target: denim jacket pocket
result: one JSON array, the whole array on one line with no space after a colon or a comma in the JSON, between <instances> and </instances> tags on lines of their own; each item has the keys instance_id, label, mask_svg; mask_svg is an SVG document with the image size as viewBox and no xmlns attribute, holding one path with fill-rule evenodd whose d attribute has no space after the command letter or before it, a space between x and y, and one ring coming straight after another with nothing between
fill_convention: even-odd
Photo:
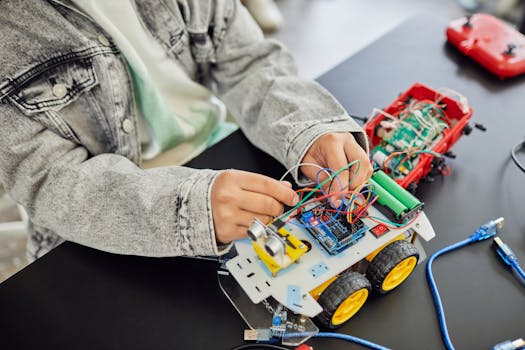
<instances>
[{"instance_id":1,"label":"denim jacket pocket","mask_svg":"<svg viewBox=\"0 0 525 350\"><path fill-rule=\"evenodd\" d=\"M97 76L90 60L81 59L81 60L70 61L51 68L35 76L11 93L8 98L23 114L40 122L50 129L64 137L79 143L78 139L73 131L66 121L61 117L60 110L75 101L83 94L98 84Z\"/></svg>"}]
</instances>

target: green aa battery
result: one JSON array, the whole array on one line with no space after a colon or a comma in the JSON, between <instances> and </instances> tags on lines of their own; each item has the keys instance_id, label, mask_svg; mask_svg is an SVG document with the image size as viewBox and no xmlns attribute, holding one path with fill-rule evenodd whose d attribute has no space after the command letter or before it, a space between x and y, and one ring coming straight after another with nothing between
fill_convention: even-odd
<instances>
[{"instance_id":1,"label":"green aa battery","mask_svg":"<svg viewBox=\"0 0 525 350\"><path fill-rule=\"evenodd\" d=\"M382 205L391 209L395 213L398 218L409 209L402 203L393 196L378 183L372 178L368 180L374 185L374 190L378 198L378 203Z\"/></svg>"},{"instance_id":2,"label":"green aa battery","mask_svg":"<svg viewBox=\"0 0 525 350\"><path fill-rule=\"evenodd\" d=\"M375 172L372 178L379 184L388 192L393 195L396 199L411 210L421 205L421 202L409 192L403 188L391 178L386 174L380 170Z\"/></svg>"}]
</instances>

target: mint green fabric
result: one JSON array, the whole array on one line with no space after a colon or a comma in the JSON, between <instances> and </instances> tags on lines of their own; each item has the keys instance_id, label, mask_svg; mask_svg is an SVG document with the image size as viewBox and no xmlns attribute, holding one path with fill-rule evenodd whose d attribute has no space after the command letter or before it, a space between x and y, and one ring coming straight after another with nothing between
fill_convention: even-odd
<instances>
[{"instance_id":1,"label":"mint green fabric","mask_svg":"<svg viewBox=\"0 0 525 350\"><path fill-rule=\"evenodd\" d=\"M163 99L159 92L151 81L145 81L138 75L131 65L127 64L130 68L133 84L136 103L143 117L145 118L153 132L153 139L159 144L162 151L174 147L183 141L183 135L182 130L172 112Z\"/></svg>"},{"instance_id":2,"label":"mint green fabric","mask_svg":"<svg viewBox=\"0 0 525 350\"><path fill-rule=\"evenodd\" d=\"M237 124L232 122L226 121L221 121L215 130L210 136L208 139L206 146L208 148L214 145L215 144L228 136L239 128Z\"/></svg>"},{"instance_id":3,"label":"mint green fabric","mask_svg":"<svg viewBox=\"0 0 525 350\"><path fill-rule=\"evenodd\" d=\"M179 113L175 113L166 102L160 92L155 85L150 79L145 79L138 74L129 63L137 106L150 127L152 131L153 142L157 144L162 152L175 147L180 144L186 142L194 143L195 148L203 147L209 147L226 137L238 128L236 124L224 121L219 121L220 117L220 111L207 101L193 101L189 98L187 102L190 107L186 109L188 114L184 115Z\"/></svg>"}]
</instances>

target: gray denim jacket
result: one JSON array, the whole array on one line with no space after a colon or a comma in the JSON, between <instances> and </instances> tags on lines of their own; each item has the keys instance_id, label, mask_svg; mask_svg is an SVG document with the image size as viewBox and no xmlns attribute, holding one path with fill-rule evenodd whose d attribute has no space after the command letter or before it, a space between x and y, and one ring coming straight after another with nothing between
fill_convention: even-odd
<instances>
[{"instance_id":1,"label":"gray denim jacket","mask_svg":"<svg viewBox=\"0 0 525 350\"><path fill-rule=\"evenodd\" d=\"M141 170L141 153L137 135L137 118L130 75L121 55L105 32L67 0L2 0L0 6L0 180L13 198L27 210L30 220L29 256L36 259L65 239L109 252L150 256L209 255L222 253L215 240L209 190L218 171L192 169L180 166ZM352 131L365 149L366 140L359 127L327 91L314 82L298 78L294 62L284 47L276 41L264 39L259 29L237 0L134 0L142 24L191 78L211 88L225 103L251 141L287 167L297 164L313 141L322 134L333 131Z\"/></svg>"}]
</instances>

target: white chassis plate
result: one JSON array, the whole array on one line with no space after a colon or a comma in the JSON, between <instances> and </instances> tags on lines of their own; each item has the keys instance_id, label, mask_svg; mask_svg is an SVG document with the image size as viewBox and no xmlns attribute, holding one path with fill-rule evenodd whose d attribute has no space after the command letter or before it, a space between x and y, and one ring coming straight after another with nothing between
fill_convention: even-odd
<instances>
[{"instance_id":1,"label":"white chassis plate","mask_svg":"<svg viewBox=\"0 0 525 350\"><path fill-rule=\"evenodd\" d=\"M244 239L234 243L239 255L225 263L228 269L253 303L258 303L271 296L292 311L310 317L314 317L322 311L321 307L309 293L313 289L361 260L381 246L409 229L413 230L426 241L431 239L436 235L426 215L422 211L417 218L410 225L397 229L392 229L377 239L369 230L356 244L337 255L330 255L324 249L308 232L301 228L292 224L287 224L287 229L300 239L309 241L313 248L303 256L298 263L293 264L287 268L279 271L276 277L272 277L271 273L259 259L254 250L250 239ZM386 218L376 209L372 206L369 210L369 215L382 218ZM363 219L364 223L371 229L378 224L368 219Z\"/></svg>"}]
</instances>

